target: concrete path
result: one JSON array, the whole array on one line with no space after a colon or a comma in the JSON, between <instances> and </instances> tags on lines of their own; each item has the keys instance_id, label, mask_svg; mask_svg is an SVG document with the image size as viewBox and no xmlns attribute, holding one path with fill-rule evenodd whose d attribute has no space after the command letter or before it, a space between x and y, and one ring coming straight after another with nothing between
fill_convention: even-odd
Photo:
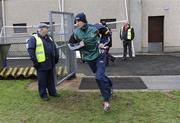
<instances>
[{"instance_id":1,"label":"concrete path","mask_svg":"<svg viewBox=\"0 0 180 123\"><path fill-rule=\"evenodd\" d=\"M148 89L159 90L180 90L180 75L176 75L174 76L141 76L141 78L144 82L148 88Z\"/></svg>"},{"instance_id":2,"label":"concrete path","mask_svg":"<svg viewBox=\"0 0 180 123\"><path fill-rule=\"evenodd\" d=\"M123 62L120 57L117 58L115 63L111 63L107 68L107 75L113 77L140 77L146 85L149 88L146 90L180 90L180 54L178 53L173 53L173 54L153 55L147 55L145 54L136 56L133 61L127 61ZM83 64L79 59L78 62L78 73L81 73L86 75L87 76L94 76L94 75L89 68L87 64Z\"/></svg>"}]
</instances>

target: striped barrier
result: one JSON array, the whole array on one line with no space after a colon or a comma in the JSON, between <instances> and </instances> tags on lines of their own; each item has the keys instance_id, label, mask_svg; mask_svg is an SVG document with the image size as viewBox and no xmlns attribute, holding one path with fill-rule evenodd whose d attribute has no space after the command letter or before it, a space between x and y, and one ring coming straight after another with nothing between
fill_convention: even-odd
<instances>
[{"instance_id":1,"label":"striped barrier","mask_svg":"<svg viewBox=\"0 0 180 123\"><path fill-rule=\"evenodd\" d=\"M23 67L17 68L19 67L13 67L15 68L9 67L11 68L3 68L0 72L0 80L4 80L9 79L7 80L16 79L35 79L37 76L37 72L35 68L33 67ZM68 74L67 69L68 68L61 67L57 67L56 69L57 77L62 77L67 75Z\"/></svg>"}]
</instances>

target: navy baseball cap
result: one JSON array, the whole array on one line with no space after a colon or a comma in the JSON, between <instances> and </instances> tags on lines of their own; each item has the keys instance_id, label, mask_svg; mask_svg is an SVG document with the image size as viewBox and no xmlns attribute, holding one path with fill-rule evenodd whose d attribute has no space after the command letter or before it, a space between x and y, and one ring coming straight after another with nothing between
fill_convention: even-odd
<instances>
[{"instance_id":1,"label":"navy baseball cap","mask_svg":"<svg viewBox=\"0 0 180 123\"><path fill-rule=\"evenodd\" d=\"M84 13L80 13L76 15L75 20L76 21L81 21L85 23L87 23L86 15Z\"/></svg>"}]
</instances>

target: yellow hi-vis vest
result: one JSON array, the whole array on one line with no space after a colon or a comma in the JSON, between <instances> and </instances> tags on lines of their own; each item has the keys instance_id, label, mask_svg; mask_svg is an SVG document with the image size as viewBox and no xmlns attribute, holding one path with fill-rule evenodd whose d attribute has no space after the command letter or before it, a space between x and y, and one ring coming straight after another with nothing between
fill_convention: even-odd
<instances>
[{"instance_id":1,"label":"yellow hi-vis vest","mask_svg":"<svg viewBox=\"0 0 180 123\"><path fill-rule=\"evenodd\" d=\"M45 54L43 42L41 38L36 34L32 35L35 37L36 41L36 47L35 51L36 57L38 63L44 62L46 58L45 59Z\"/></svg>"},{"instance_id":2,"label":"yellow hi-vis vest","mask_svg":"<svg viewBox=\"0 0 180 123\"><path fill-rule=\"evenodd\" d=\"M132 35L131 32L132 28L130 28L129 30L128 28L127 35L127 39L130 40L132 39Z\"/></svg>"}]
</instances>

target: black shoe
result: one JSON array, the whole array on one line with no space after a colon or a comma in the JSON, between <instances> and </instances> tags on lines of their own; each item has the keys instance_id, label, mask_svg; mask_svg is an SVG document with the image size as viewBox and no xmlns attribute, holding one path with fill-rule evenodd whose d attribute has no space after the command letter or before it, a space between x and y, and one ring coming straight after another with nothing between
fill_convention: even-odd
<instances>
[{"instance_id":1,"label":"black shoe","mask_svg":"<svg viewBox=\"0 0 180 123\"><path fill-rule=\"evenodd\" d=\"M134 58L130 57L129 60L132 61L133 59Z\"/></svg>"},{"instance_id":2,"label":"black shoe","mask_svg":"<svg viewBox=\"0 0 180 123\"><path fill-rule=\"evenodd\" d=\"M60 94L53 94L55 95L51 95L49 96L56 97L60 97Z\"/></svg>"},{"instance_id":3,"label":"black shoe","mask_svg":"<svg viewBox=\"0 0 180 123\"><path fill-rule=\"evenodd\" d=\"M44 101L49 101L49 98L47 97L42 97L40 98Z\"/></svg>"}]
</instances>

